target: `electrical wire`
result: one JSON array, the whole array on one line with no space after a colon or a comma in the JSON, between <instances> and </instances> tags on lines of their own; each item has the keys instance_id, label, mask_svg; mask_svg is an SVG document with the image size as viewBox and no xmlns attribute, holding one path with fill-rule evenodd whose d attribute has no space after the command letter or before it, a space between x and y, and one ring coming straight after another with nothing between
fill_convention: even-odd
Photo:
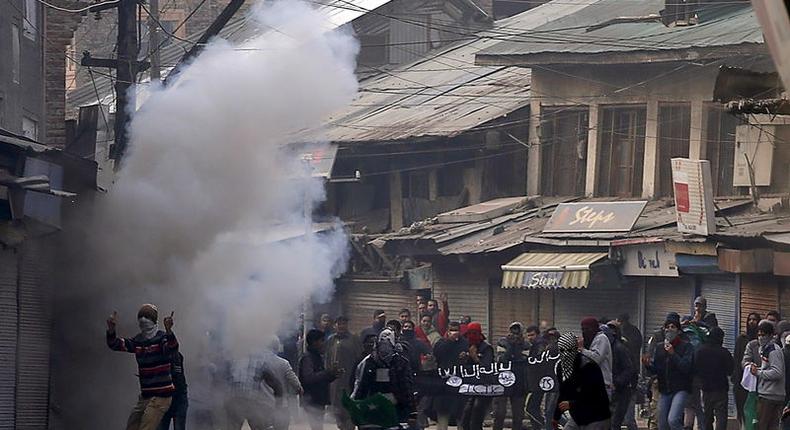
<instances>
[{"instance_id":1,"label":"electrical wire","mask_svg":"<svg viewBox=\"0 0 790 430\"><path fill-rule=\"evenodd\" d=\"M78 9L69 9L60 7L47 2L44 0L35 0L44 5L55 10L70 13L81 13L89 11L93 8L108 5L119 4L122 0L111 0L99 3L97 3Z\"/></svg>"}]
</instances>

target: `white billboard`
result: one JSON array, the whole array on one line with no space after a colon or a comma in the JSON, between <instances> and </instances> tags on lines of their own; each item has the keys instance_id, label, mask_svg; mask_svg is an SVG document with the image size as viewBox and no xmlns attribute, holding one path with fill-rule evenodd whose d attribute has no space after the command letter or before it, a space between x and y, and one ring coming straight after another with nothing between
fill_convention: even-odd
<instances>
[{"instance_id":1,"label":"white billboard","mask_svg":"<svg viewBox=\"0 0 790 430\"><path fill-rule=\"evenodd\" d=\"M672 167L673 185L678 228L678 232L702 235L708 235L714 233L716 229L715 218L715 208L713 200L710 164L708 160L692 160L684 158L673 158L671 161Z\"/></svg>"}]
</instances>

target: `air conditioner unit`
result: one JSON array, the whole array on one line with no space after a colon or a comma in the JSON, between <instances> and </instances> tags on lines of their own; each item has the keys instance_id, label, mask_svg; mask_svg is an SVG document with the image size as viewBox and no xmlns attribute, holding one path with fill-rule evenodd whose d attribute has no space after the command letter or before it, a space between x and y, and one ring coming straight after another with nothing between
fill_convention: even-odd
<instances>
[{"instance_id":1,"label":"air conditioner unit","mask_svg":"<svg viewBox=\"0 0 790 430\"><path fill-rule=\"evenodd\" d=\"M735 186L751 186L750 170L749 165L750 163L754 173L754 181L756 186L770 186L772 169L776 130L776 126L763 124L747 125L737 125L735 142L733 184Z\"/></svg>"}]
</instances>

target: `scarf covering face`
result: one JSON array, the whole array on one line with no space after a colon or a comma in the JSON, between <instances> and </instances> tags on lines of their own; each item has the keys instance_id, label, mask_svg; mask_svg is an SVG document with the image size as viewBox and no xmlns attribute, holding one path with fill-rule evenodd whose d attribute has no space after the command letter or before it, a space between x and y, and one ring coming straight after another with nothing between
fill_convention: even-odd
<instances>
[{"instance_id":1,"label":"scarf covering face","mask_svg":"<svg viewBox=\"0 0 790 430\"><path fill-rule=\"evenodd\" d=\"M138 318L139 327L143 336L147 340L153 338L157 334L158 330L158 325L151 320L145 317Z\"/></svg>"},{"instance_id":2,"label":"scarf covering face","mask_svg":"<svg viewBox=\"0 0 790 430\"><path fill-rule=\"evenodd\" d=\"M572 377L574 372L574 366L578 351L578 339L575 334L569 332L562 334L558 342L558 347L560 355L560 359L559 364L560 364L562 381L566 381Z\"/></svg>"},{"instance_id":3,"label":"scarf covering face","mask_svg":"<svg viewBox=\"0 0 790 430\"><path fill-rule=\"evenodd\" d=\"M379 335L374 350L374 357L376 360L385 364L389 364L392 360L396 352L395 343L395 335L393 331L389 329L384 329Z\"/></svg>"}]
</instances>

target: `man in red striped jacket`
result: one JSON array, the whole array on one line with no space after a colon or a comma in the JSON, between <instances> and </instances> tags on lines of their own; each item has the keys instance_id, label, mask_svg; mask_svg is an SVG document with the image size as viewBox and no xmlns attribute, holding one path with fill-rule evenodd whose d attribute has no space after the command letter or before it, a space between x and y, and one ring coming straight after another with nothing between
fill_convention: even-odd
<instances>
[{"instance_id":1,"label":"man in red striped jacket","mask_svg":"<svg viewBox=\"0 0 790 430\"><path fill-rule=\"evenodd\" d=\"M135 354L138 367L138 371L141 393L138 402L130 414L127 424L126 430L156 430L162 418L171 405L173 395L176 389L171 374L171 359L173 352L178 350L178 343L172 331L173 323L173 313L163 320L165 331L158 330L158 311L155 305L144 304L138 312L138 322L141 332L132 338L126 338L118 337L116 333L117 317L117 311L107 320L107 344L111 350Z\"/></svg>"}]
</instances>

